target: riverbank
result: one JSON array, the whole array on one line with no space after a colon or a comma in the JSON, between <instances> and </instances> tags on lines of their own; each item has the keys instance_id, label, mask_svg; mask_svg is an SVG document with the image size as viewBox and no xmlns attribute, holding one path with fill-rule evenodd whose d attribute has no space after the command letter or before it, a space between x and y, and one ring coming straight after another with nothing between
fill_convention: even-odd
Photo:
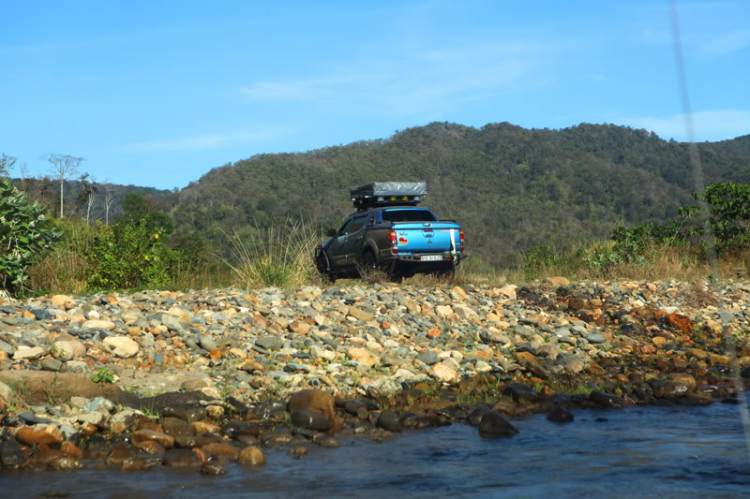
<instances>
[{"instance_id":1,"label":"riverbank","mask_svg":"<svg viewBox=\"0 0 750 499\"><path fill-rule=\"evenodd\" d=\"M158 291L74 297L56 296L0 303L0 406L2 413L2 464L5 469L73 469L106 465L131 470L171 467L202 468L205 473L221 474L230 460L253 466L264 464L263 449L282 446L302 458L311 446L336 447L347 438L364 437L379 441L396 432L466 421L476 425L483 436L513 436L513 419L541 411L558 423L570 420L573 407L623 407L636 404L707 405L719 400L735 404L732 370L750 366L749 327L750 282L726 282L720 288L675 282L582 282L573 285L559 277L532 286L419 288L393 285L364 287L245 291L233 289L180 293Z\"/></svg>"}]
</instances>

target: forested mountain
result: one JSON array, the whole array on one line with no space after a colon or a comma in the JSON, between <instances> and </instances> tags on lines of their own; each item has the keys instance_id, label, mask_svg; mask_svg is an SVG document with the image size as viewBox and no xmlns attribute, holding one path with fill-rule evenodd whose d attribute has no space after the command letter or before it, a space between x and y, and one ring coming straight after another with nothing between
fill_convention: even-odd
<instances>
[{"instance_id":1,"label":"forested mountain","mask_svg":"<svg viewBox=\"0 0 750 499\"><path fill-rule=\"evenodd\" d=\"M446 218L456 218L465 226L468 247L485 261L497 266L518 265L523 250L543 242L566 248L594 238L606 238L615 224L665 220L673 216L679 206L690 202L694 184L686 143L662 140L653 133L619 126L586 124L562 130L529 130L506 123L488 124L480 129L447 123L434 123L401 131L386 140L365 141L295 154L264 154L214 169L181 191L174 213L179 231L197 229L219 243L227 241L222 232L249 231L255 226L283 225L287 219L303 220L327 227L336 225L350 210L348 188L373 181L427 181L429 194L424 204ZM750 182L750 135L726 141L698 144L706 184L728 180Z\"/></svg>"}]
</instances>

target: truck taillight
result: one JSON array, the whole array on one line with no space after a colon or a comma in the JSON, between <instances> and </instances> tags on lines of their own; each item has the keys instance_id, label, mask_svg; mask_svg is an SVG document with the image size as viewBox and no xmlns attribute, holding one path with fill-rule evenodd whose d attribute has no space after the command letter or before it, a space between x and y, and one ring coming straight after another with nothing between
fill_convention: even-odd
<instances>
[{"instance_id":1,"label":"truck taillight","mask_svg":"<svg viewBox=\"0 0 750 499\"><path fill-rule=\"evenodd\" d=\"M462 254L464 251L464 231L462 228L459 232L460 238L460 242L461 246L460 250Z\"/></svg>"},{"instance_id":2,"label":"truck taillight","mask_svg":"<svg viewBox=\"0 0 750 499\"><path fill-rule=\"evenodd\" d=\"M397 247L397 236L396 231L390 231L389 237L390 236L391 249L391 253L395 256L398 252Z\"/></svg>"}]
</instances>

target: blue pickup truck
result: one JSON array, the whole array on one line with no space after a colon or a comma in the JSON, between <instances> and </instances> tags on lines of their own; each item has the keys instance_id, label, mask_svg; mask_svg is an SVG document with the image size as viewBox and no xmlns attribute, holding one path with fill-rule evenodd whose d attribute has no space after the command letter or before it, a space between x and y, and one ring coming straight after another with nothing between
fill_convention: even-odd
<instances>
[{"instance_id":1,"label":"blue pickup truck","mask_svg":"<svg viewBox=\"0 0 750 499\"><path fill-rule=\"evenodd\" d=\"M431 210L416 206L426 195L425 183L379 182L352 190L352 200L357 210L347 217L339 230L331 229L327 234L329 239L315 249L315 262L319 272L332 281L341 277L356 277L377 269L383 270L394 280L412 276L417 273L431 273L439 275L451 275L464 257L464 233L459 224L451 220L440 220Z\"/></svg>"}]
</instances>

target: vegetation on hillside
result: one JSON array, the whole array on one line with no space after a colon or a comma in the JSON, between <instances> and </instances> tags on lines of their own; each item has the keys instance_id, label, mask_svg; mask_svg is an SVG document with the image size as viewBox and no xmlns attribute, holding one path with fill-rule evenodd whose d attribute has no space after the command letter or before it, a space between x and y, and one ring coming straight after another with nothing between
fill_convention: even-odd
<instances>
[{"instance_id":1,"label":"vegetation on hillside","mask_svg":"<svg viewBox=\"0 0 750 499\"><path fill-rule=\"evenodd\" d=\"M488 125L480 129L445 123L435 123L398 132L388 140L367 141L295 154L263 154L212 170L179 193L179 203L173 210L178 232L196 230L205 235L218 251L228 251L224 234L235 231L242 237L255 237L256 229L302 221L316 227L336 226L350 209L349 187L380 180L406 181L427 180L429 192L425 204L443 217L457 219L464 225L472 257L493 268L521 268L523 253L541 243L565 250L609 237L614 226L666 221L676 216L679 207L690 202L693 186L687 144L662 140L652 133L611 125L584 125L562 130L528 130L505 123ZM707 182L750 182L750 135L730 141L698 145Z\"/></svg>"}]
</instances>

